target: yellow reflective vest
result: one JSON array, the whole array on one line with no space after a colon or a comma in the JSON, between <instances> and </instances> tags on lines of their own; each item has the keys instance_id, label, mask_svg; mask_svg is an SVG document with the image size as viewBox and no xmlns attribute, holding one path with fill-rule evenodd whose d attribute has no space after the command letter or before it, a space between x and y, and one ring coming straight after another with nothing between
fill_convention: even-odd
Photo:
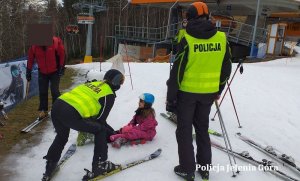
<instances>
[{"instance_id":1,"label":"yellow reflective vest","mask_svg":"<svg viewBox=\"0 0 300 181\"><path fill-rule=\"evenodd\" d=\"M180 29L175 38L175 41L178 45L186 33L186 29Z\"/></svg>"},{"instance_id":2,"label":"yellow reflective vest","mask_svg":"<svg viewBox=\"0 0 300 181\"><path fill-rule=\"evenodd\" d=\"M179 90L186 92L195 93L215 93L219 91L220 78L222 65L223 61L226 51L226 37L225 33L218 31L214 36L208 39L198 39L193 37L186 32L185 37L189 47L188 61L185 69L183 79L179 86Z\"/></svg>"},{"instance_id":3,"label":"yellow reflective vest","mask_svg":"<svg viewBox=\"0 0 300 181\"><path fill-rule=\"evenodd\" d=\"M75 108L83 118L87 118L97 116L102 106L98 101L101 97L104 97L108 95L113 94L113 92L108 84L105 83L100 81L96 81L98 82L89 82L78 86L69 92L65 93L58 98L66 102Z\"/></svg>"}]
</instances>

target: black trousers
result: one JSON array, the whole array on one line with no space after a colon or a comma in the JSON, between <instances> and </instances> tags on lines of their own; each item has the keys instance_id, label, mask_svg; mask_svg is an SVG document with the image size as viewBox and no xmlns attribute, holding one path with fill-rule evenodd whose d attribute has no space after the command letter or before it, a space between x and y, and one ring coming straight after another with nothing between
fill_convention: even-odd
<instances>
[{"instance_id":1,"label":"black trousers","mask_svg":"<svg viewBox=\"0 0 300 181\"><path fill-rule=\"evenodd\" d=\"M196 134L196 141L197 147L196 162L202 166L206 165L211 164L211 156L212 158L211 149L210 138L208 133L209 123L209 116L210 112L214 99L214 95L208 95L188 93L179 91L178 95L177 114L177 126L176 135L178 146L179 163L184 172L191 173L195 171L195 160L193 143L192 132L192 127L194 126Z\"/></svg>"},{"instance_id":2,"label":"black trousers","mask_svg":"<svg viewBox=\"0 0 300 181\"><path fill-rule=\"evenodd\" d=\"M56 162L60 159L62 152L68 140L70 128L79 131L91 133L95 135L95 141L94 139L95 144L94 148L93 165L97 163L98 160L103 161L107 160L107 151L108 149L107 144L106 129L112 130L112 127L106 128L105 124L101 124L94 121L89 121L82 118L75 108L74 108L62 100L58 99L55 102L51 111L51 115L54 127L57 134L52 144L49 149L47 154L45 158Z\"/></svg>"},{"instance_id":3,"label":"black trousers","mask_svg":"<svg viewBox=\"0 0 300 181\"><path fill-rule=\"evenodd\" d=\"M43 74L39 72L38 82L39 84L39 96L40 100L39 111L48 111L48 94L49 84L50 82L50 86L52 98L52 104L54 103L56 99L60 96L59 87L60 78L58 74L58 72L56 72L49 74Z\"/></svg>"}]
</instances>

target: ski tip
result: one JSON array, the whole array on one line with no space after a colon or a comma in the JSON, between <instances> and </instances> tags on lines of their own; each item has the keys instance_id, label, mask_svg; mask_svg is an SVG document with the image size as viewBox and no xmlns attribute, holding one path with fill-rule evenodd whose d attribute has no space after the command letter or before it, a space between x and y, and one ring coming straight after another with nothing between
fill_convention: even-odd
<instances>
[{"instance_id":1,"label":"ski tip","mask_svg":"<svg viewBox=\"0 0 300 181\"><path fill-rule=\"evenodd\" d=\"M163 117L167 117L168 115L166 113L162 113L161 111L160 115Z\"/></svg>"},{"instance_id":2,"label":"ski tip","mask_svg":"<svg viewBox=\"0 0 300 181\"><path fill-rule=\"evenodd\" d=\"M162 149L161 148L157 149L154 153L159 153L159 155L162 151Z\"/></svg>"},{"instance_id":3,"label":"ski tip","mask_svg":"<svg viewBox=\"0 0 300 181\"><path fill-rule=\"evenodd\" d=\"M161 154L162 150L160 147L159 149L158 149L153 153L152 153L150 157L152 158L156 158L157 157Z\"/></svg>"},{"instance_id":4,"label":"ski tip","mask_svg":"<svg viewBox=\"0 0 300 181\"><path fill-rule=\"evenodd\" d=\"M241 133L239 132L237 133L236 134L236 135L241 136Z\"/></svg>"}]
</instances>

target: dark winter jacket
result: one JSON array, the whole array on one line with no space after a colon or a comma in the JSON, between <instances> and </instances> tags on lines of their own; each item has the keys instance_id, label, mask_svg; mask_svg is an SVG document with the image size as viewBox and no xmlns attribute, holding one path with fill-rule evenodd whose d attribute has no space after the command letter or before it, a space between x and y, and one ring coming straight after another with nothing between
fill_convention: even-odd
<instances>
[{"instance_id":1,"label":"dark winter jacket","mask_svg":"<svg viewBox=\"0 0 300 181\"><path fill-rule=\"evenodd\" d=\"M44 74L50 74L57 71L58 69L59 68L64 66L65 51L61 39L57 37L53 37L53 45L49 46L34 46L36 45L31 46L28 52L28 56L27 69L32 70L32 65L33 67L34 60L36 60L40 72Z\"/></svg>"},{"instance_id":2,"label":"dark winter jacket","mask_svg":"<svg viewBox=\"0 0 300 181\"><path fill-rule=\"evenodd\" d=\"M179 89L179 83L183 80L186 64L187 66L188 58L189 47L185 38L183 38L178 46L178 52L176 56L176 59L174 63L171 71L169 80L167 82L168 89L167 94L167 101L171 103L176 102L177 98L177 94ZM206 20L197 19L195 20L189 20L186 30L188 34L196 38L201 39L208 39L215 35L217 31L211 22ZM220 95L223 90L231 72L231 54L228 42L227 44L226 51L222 66L220 80L219 92L211 94L203 94L204 97L215 97L217 93ZM181 59L182 57L182 61L180 61Z\"/></svg>"},{"instance_id":3,"label":"dark winter jacket","mask_svg":"<svg viewBox=\"0 0 300 181\"><path fill-rule=\"evenodd\" d=\"M98 101L102 106L99 112L99 113L96 118L97 122L103 124L101 123L106 123L106 120L114 104L116 96L114 95L116 94L111 94L109 95L108 95L99 99Z\"/></svg>"}]
</instances>

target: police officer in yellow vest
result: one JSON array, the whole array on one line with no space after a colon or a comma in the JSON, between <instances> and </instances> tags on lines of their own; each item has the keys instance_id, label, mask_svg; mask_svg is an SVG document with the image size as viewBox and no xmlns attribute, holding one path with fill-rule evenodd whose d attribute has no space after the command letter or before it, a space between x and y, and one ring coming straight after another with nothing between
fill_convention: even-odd
<instances>
[{"instance_id":1,"label":"police officer in yellow vest","mask_svg":"<svg viewBox=\"0 0 300 181\"><path fill-rule=\"evenodd\" d=\"M177 54L178 50L178 46L184 36L186 32L186 27L188 22L187 19L184 19L182 22L182 27L178 32L174 38L173 41L173 53L174 55Z\"/></svg>"},{"instance_id":2,"label":"police officer in yellow vest","mask_svg":"<svg viewBox=\"0 0 300 181\"><path fill-rule=\"evenodd\" d=\"M218 99L231 73L231 53L227 42L225 33L217 31L213 25L209 20L209 14L207 5L202 2L195 2L189 7L187 12L188 24L186 29L186 33L180 43L176 59L172 68L168 82L167 100L166 111L177 113L177 125L176 136L178 145L179 165L174 168L174 172L186 180L194 180L194 175L196 163L203 167L211 165L211 150L210 139L208 133L210 111L214 100ZM192 131L193 125L196 133L196 142L197 146L196 161L195 160L193 144ZM203 180L209 180L209 170L198 170Z\"/></svg>"},{"instance_id":3,"label":"police officer in yellow vest","mask_svg":"<svg viewBox=\"0 0 300 181\"><path fill-rule=\"evenodd\" d=\"M188 22L187 19L184 19L182 22L182 27L178 32L176 36L174 38L174 42L177 44L179 44L182 39L183 38L185 33L186 33L186 27Z\"/></svg>"},{"instance_id":4,"label":"police officer in yellow vest","mask_svg":"<svg viewBox=\"0 0 300 181\"><path fill-rule=\"evenodd\" d=\"M57 134L44 159L47 159L45 174L44 172L43 180L49 180L59 161L62 152L68 140L70 128L75 130L95 134L94 149L94 153L92 165L92 171L83 178L87 180L102 174L105 172L109 172L115 169L116 165L109 161L107 161L107 146L106 133L107 125L106 120L109 113L113 106L115 99L115 91L119 90L124 81L124 77L122 73L115 69L111 69L104 75L104 81L87 82L76 87L72 90L60 96L55 102L51 111L51 115L54 127Z\"/></svg>"}]
</instances>

